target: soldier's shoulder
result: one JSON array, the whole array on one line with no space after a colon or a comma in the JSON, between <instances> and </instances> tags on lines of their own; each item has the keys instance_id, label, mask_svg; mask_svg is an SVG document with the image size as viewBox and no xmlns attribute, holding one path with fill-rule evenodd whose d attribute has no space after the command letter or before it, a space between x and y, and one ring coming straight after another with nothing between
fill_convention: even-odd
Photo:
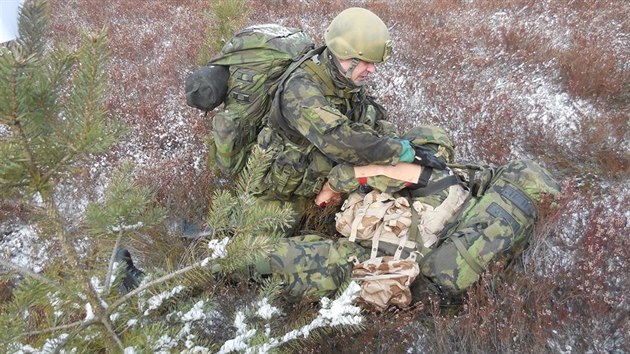
<instances>
[{"instance_id":1,"label":"soldier's shoulder","mask_svg":"<svg viewBox=\"0 0 630 354\"><path fill-rule=\"evenodd\" d=\"M299 92L303 94L312 94L319 95L323 93L323 84L315 77L310 73L302 68L298 68L293 72L289 75L284 85L284 91L295 92Z\"/></svg>"}]
</instances>

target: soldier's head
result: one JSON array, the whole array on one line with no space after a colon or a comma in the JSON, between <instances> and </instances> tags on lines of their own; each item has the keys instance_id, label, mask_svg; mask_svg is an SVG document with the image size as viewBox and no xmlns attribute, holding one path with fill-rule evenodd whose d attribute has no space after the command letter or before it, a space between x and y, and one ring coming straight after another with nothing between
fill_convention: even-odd
<instances>
[{"instance_id":1,"label":"soldier's head","mask_svg":"<svg viewBox=\"0 0 630 354\"><path fill-rule=\"evenodd\" d=\"M366 9L354 7L343 11L335 17L325 32L325 43L338 62L343 75L358 85L375 71L375 64L385 61L390 57L392 47L388 28L385 24L377 15Z\"/></svg>"}]
</instances>

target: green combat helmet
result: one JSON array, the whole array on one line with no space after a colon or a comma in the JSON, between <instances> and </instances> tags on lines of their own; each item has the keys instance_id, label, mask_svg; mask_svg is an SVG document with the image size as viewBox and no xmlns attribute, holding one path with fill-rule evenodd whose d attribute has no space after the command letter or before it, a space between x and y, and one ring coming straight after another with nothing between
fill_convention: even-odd
<instances>
[{"instance_id":1,"label":"green combat helmet","mask_svg":"<svg viewBox=\"0 0 630 354\"><path fill-rule=\"evenodd\" d=\"M392 46L388 29L384 22L375 14L366 9L354 7L343 11L335 17L325 32L325 43L331 52L339 59L357 59L371 63L380 63L390 58Z\"/></svg>"}]
</instances>

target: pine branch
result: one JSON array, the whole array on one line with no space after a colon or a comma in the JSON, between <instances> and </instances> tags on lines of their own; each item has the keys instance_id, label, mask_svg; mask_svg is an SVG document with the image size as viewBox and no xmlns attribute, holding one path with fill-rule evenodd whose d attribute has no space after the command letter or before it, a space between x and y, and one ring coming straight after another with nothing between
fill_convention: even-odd
<instances>
[{"instance_id":1,"label":"pine branch","mask_svg":"<svg viewBox=\"0 0 630 354\"><path fill-rule=\"evenodd\" d=\"M228 231L232 230L233 213L238 212L238 204L234 197L227 191L223 190L218 190L213 193L212 203L210 209L208 220L208 225L211 225L215 231L215 235L221 231Z\"/></svg>"},{"instance_id":2,"label":"pine branch","mask_svg":"<svg viewBox=\"0 0 630 354\"><path fill-rule=\"evenodd\" d=\"M100 318L101 322L106 329L109 335L114 341L117 345L121 351L124 351L124 346L121 340L114 330L113 329L110 321L107 316L104 316Z\"/></svg>"},{"instance_id":3,"label":"pine branch","mask_svg":"<svg viewBox=\"0 0 630 354\"><path fill-rule=\"evenodd\" d=\"M251 196L253 192L251 189L259 184L267 172L272 161L273 151L271 150L264 151L256 145L252 149L252 151L245 167L240 173L236 183L237 191L238 189L240 195L245 196Z\"/></svg>"},{"instance_id":4,"label":"pine branch","mask_svg":"<svg viewBox=\"0 0 630 354\"><path fill-rule=\"evenodd\" d=\"M124 164L116 170L105 192L105 201L101 203L93 203L88 206L86 213L86 223L91 234L99 236L107 236L121 232L127 234L137 229L151 227L160 223L164 217L163 209L153 205L155 193L149 187L139 187L133 177L133 166L129 164Z\"/></svg>"},{"instance_id":5,"label":"pine branch","mask_svg":"<svg viewBox=\"0 0 630 354\"><path fill-rule=\"evenodd\" d=\"M18 101L17 94L17 80L15 80L14 89L15 90L14 95L15 105L14 110L15 124L13 125L15 130L17 131L17 135L26 155L29 168L31 182L36 188L41 187L40 170L36 162L34 151L30 143L30 140L27 135L23 128L23 126L19 119L18 113L17 102Z\"/></svg>"},{"instance_id":6,"label":"pine branch","mask_svg":"<svg viewBox=\"0 0 630 354\"><path fill-rule=\"evenodd\" d=\"M78 327L85 324L85 321L78 321L64 325L57 326L41 330L28 332L28 333L23 334L23 336L31 336L49 333L52 332L61 331Z\"/></svg>"},{"instance_id":7,"label":"pine branch","mask_svg":"<svg viewBox=\"0 0 630 354\"><path fill-rule=\"evenodd\" d=\"M89 320L84 321L71 333L60 341L54 349L52 353L55 354L59 353L62 348L72 339L84 330L90 326L99 322L97 318L94 318Z\"/></svg>"},{"instance_id":8,"label":"pine branch","mask_svg":"<svg viewBox=\"0 0 630 354\"><path fill-rule=\"evenodd\" d=\"M99 295L91 285L91 283L85 269L79 265L79 258L66 232L52 194L48 193L44 193L42 197L47 209L50 221L52 222L55 233L59 240L69 261L70 266L74 268L81 282L82 287L87 294L88 298L88 302L95 310L97 314L103 313L105 309L104 309Z\"/></svg>"},{"instance_id":9,"label":"pine branch","mask_svg":"<svg viewBox=\"0 0 630 354\"><path fill-rule=\"evenodd\" d=\"M115 135L107 125L105 121L105 105L107 86L107 75L106 64L109 58L109 54L106 45L106 29L102 29L100 33L93 35L83 35L83 41L85 45L79 50L78 57L81 63L73 80L72 92L68 106L68 118L77 125L78 142L77 147L81 152L98 153L109 147Z\"/></svg>"},{"instance_id":10,"label":"pine branch","mask_svg":"<svg viewBox=\"0 0 630 354\"><path fill-rule=\"evenodd\" d=\"M17 42L21 47L26 49L28 55L35 55L42 56L44 51L46 42L45 39L44 32L48 27L48 19L46 14L48 5L47 1L37 0L23 6L21 10L18 22L18 29L19 35Z\"/></svg>"},{"instance_id":11,"label":"pine branch","mask_svg":"<svg viewBox=\"0 0 630 354\"><path fill-rule=\"evenodd\" d=\"M138 287L117 300L108 307L105 312L107 314L111 314L112 311L133 297L137 295L145 290L172 279L178 276L186 273L201 267L204 261L200 261L181 269L163 276L157 279L151 281Z\"/></svg>"},{"instance_id":12,"label":"pine branch","mask_svg":"<svg viewBox=\"0 0 630 354\"><path fill-rule=\"evenodd\" d=\"M249 234L258 234L267 231L290 226L294 219L293 212L290 208L281 208L275 205L265 204L267 205L256 205L260 207L251 207L246 209L243 213L243 218L239 224L241 225L238 229L240 233Z\"/></svg>"}]
</instances>

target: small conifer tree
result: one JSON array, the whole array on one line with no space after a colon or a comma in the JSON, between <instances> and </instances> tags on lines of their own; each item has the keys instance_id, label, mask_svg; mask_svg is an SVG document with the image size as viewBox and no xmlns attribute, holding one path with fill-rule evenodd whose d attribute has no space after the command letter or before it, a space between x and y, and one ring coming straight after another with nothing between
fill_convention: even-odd
<instances>
[{"instance_id":1,"label":"small conifer tree","mask_svg":"<svg viewBox=\"0 0 630 354\"><path fill-rule=\"evenodd\" d=\"M206 32L206 46L201 49L199 56L199 65L206 65L213 55L219 52L221 49L238 30L245 26L249 12L248 0L207 0L212 10L207 16L211 24Z\"/></svg>"}]
</instances>

